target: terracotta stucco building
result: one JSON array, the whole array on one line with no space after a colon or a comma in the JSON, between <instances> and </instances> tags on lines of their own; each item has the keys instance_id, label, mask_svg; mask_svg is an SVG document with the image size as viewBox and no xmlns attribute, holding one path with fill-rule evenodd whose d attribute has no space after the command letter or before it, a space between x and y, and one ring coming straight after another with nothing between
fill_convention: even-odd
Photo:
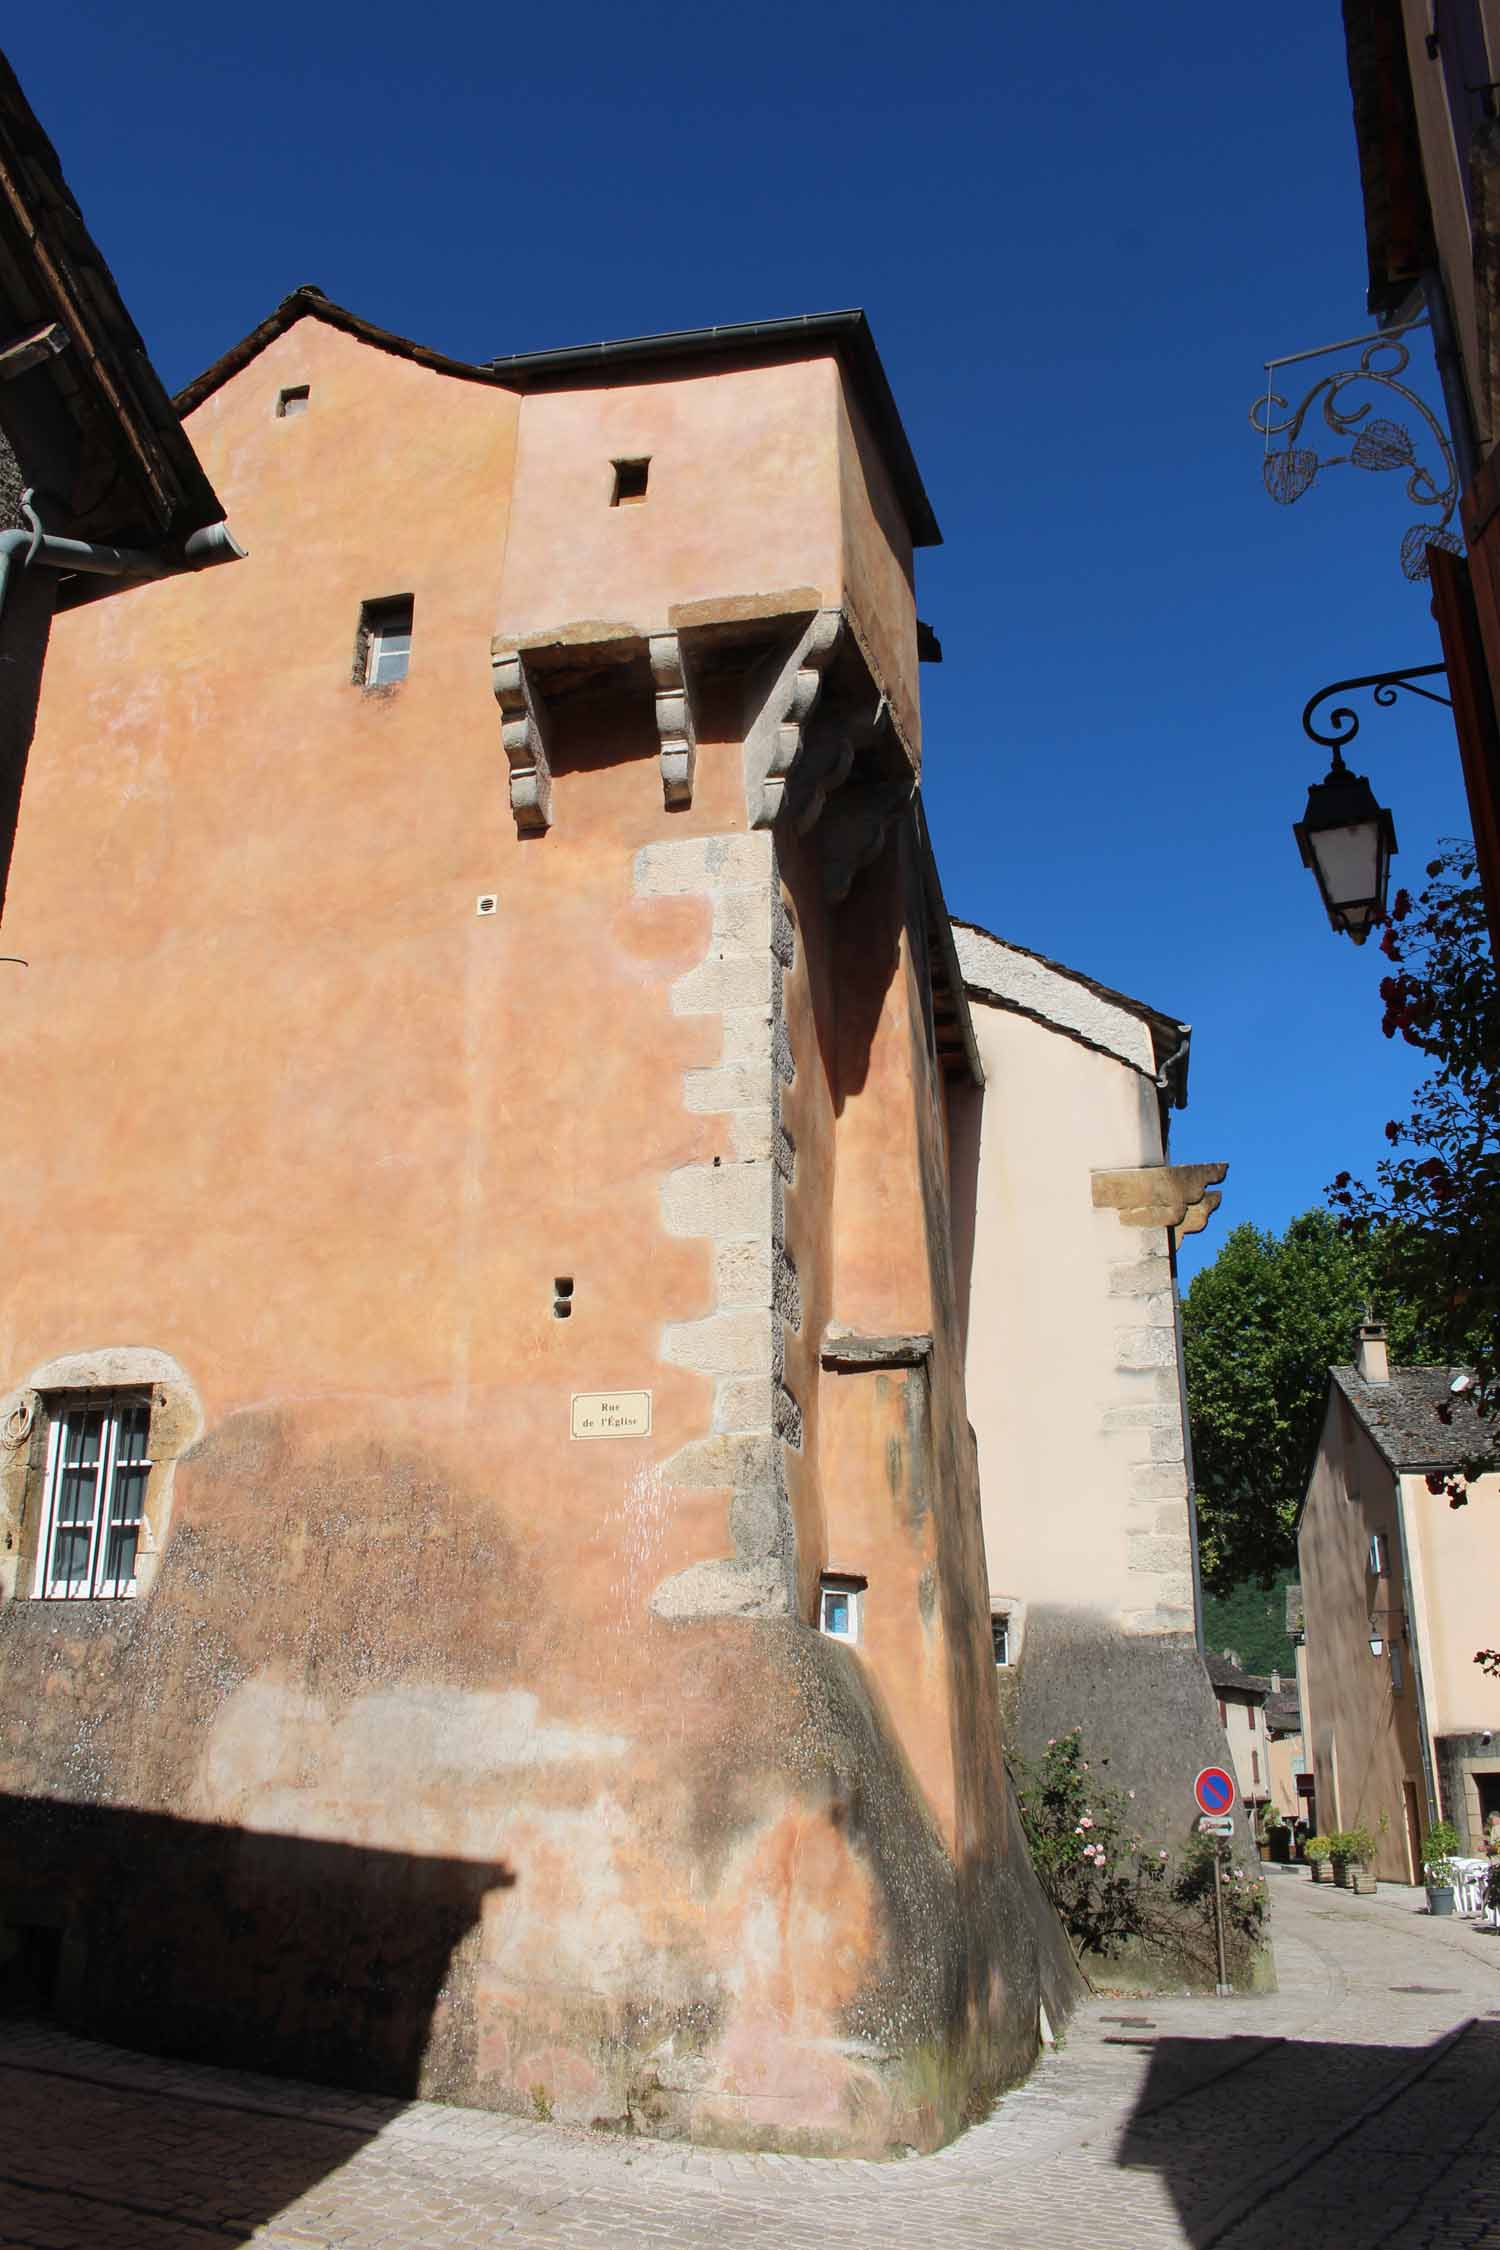
<instances>
[{"instance_id":1,"label":"terracotta stucco building","mask_svg":"<svg viewBox=\"0 0 1500 2250\"><path fill-rule=\"evenodd\" d=\"M872 2151L938 2142L1030 2059L1073 1993L1071 1960L1029 1874L1004 1776L952 1234L951 1121L983 1075L921 812L914 553L937 529L863 318L850 314L472 366L399 342L303 289L183 396L187 430L251 557L231 572L146 587L58 624L5 911L5 946L31 962L9 1016L0 1512L4 1970L105 2035L387 2087L741 2142Z\"/></svg>"}]
</instances>

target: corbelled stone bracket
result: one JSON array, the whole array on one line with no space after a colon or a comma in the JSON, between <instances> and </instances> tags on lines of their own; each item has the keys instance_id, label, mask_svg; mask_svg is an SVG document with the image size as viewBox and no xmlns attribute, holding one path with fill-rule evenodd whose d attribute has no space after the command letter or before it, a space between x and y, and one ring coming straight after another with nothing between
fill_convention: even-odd
<instances>
[{"instance_id":1,"label":"corbelled stone bracket","mask_svg":"<svg viewBox=\"0 0 1500 2250\"><path fill-rule=\"evenodd\" d=\"M1228 1163L1185 1165L1155 1165L1092 1173L1092 1199L1096 1208L1115 1208L1123 1225L1171 1230L1178 1247L1186 1236L1202 1231L1222 1199L1215 1190L1227 1175Z\"/></svg>"},{"instance_id":2,"label":"corbelled stone bracket","mask_svg":"<svg viewBox=\"0 0 1500 2250\"><path fill-rule=\"evenodd\" d=\"M802 749L804 730L820 695L826 671L836 652L844 627L842 611L830 609L818 611L774 672L766 694L747 731L744 751L748 819L752 829L772 828L782 809L788 778Z\"/></svg>"},{"instance_id":3,"label":"corbelled stone bracket","mask_svg":"<svg viewBox=\"0 0 1500 2250\"><path fill-rule=\"evenodd\" d=\"M548 752L544 701L521 653L495 651L492 655L492 688L501 711L502 741L509 767L510 802L519 835L544 833L552 824L552 777Z\"/></svg>"},{"instance_id":4,"label":"corbelled stone bracket","mask_svg":"<svg viewBox=\"0 0 1500 2250\"><path fill-rule=\"evenodd\" d=\"M858 873L877 859L893 821L911 800L915 789L912 779L853 784L841 791L826 813L819 832L822 887L829 904L840 904L847 896Z\"/></svg>"},{"instance_id":5,"label":"corbelled stone bracket","mask_svg":"<svg viewBox=\"0 0 1500 2250\"><path fill-rule=\"evenodd\" d=\"M691 680L679 635L673 632L649 636L648 650L654 689L664 803L669 809L691 805L697 748Z\"/></svg>"}]
</instances>

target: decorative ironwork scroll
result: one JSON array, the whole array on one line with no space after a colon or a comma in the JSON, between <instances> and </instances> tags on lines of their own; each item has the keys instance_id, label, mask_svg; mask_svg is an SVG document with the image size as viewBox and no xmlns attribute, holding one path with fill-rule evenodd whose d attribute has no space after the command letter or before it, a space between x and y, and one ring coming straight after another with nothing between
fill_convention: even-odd
<instances>
[{"instance_id":1,"label":"decorative ironwork scroll","mask_svg":"<svg viewBox=\"0 0 1500 2250\"><path fill-rule=\"evenodd\" d=\"M1393 337L1371 341L1355 367L1344 367L1319 379L1295 408L1269 386L1270 366L1267 391L1250 407L1249 420L1268 440L1262 474L1269 496L1280 505L1292 505L1310 489L1320 470L1347 463L1371 473L1406 471L1406 495L1413 506L1430 511L1429 517L1410 526L1400 541L1400 562L1405 576L1416 583L1428 576L1426 550L1431 544L1462 553L1462 540L1450 527L1460 493L1453 449L1441 422L1416 392L1397 379L1409 365L1410 351ZM1407 424L1371 413L1376 400L1358 398L1365 386L1395 394L1419 420L1436 453L1442 475L1423 465ZM1350 441L1348 451L1324 456L1302 441L1306 421L1315 405L1335 439ZM1272 448L1272 438L1284 438L1285 444Z\"/></svg>"},{"instance_id":2,"label":"decorative ironwork scroll","mask_svg":"<svg viewBox=\"0 0 1500 2250\"><path fill-rule=\"evenodd\" d=\"M1314 721L1320 706L1341 693L1367 688L1374 690L1372 700L1382 708L1394 705L1401 690L1452 709L1450 698L1416 684L1420 680L1445 674L1445 666L1439 663L1337 681L1319 690L1305 705L1302 717L1303 731L1313 743L1333 748L1335 770L1342 764L1342 750L1355 738L1361 726L1358 714L1348 706L1338 706L1326 714L1327 730Z\"/></svg>"}]
</instances>

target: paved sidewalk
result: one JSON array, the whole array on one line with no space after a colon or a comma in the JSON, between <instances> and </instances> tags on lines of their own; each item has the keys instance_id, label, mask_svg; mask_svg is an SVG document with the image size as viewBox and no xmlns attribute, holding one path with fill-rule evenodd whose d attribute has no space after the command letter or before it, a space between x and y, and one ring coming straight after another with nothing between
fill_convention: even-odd
<instances>
[{"instance_id":1,"label":"paved sidewalk","mask_svg":"<svg viewBox=\"0 0 1500 2250\"><path fill-rule=\"evenodd\" d=\"M247 2075L158 2063L31 2026L0 2026L0 2245L21 2250L193 2250L251 2242L267 2250L435 2250L493 2244L714 2246L949 2245L1034 2250L1117 2244L1280 2250L1293 2243L1500 2250L1500 1936L1428 1919L1418 1893L1386 1889L1369 1901L1315 1887L1298 1871L1270 1874L1281 1992L1241 2001L1090 2002L1056 2053L981 2126L935 2157L882 2165L713 2154L674 2144L607 2138L425 2103L384 2103Z\"/></svg>"}]
</instances>

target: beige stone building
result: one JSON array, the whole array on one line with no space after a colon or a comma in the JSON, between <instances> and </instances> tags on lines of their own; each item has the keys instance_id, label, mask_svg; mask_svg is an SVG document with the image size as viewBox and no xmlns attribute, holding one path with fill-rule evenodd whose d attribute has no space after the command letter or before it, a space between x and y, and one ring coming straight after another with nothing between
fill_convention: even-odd
<instances>
[{"instance_id":1,"label":"beige stone building","mask_svg":"<svg viewBox=\"0 0 1500 2250\"><path fill-rule=\"evenodd\" d=\"M1357 1364L1332 1370L1327 1414L1297 1533L1304 1620L1303 1723L1315 1773L1318 1822L1325 1831L1365 1826L1379 1835L1378 1874L1394 1881L1420 1881L1420 1837L1439 1815L1453 1820L1467 1851L1478 1851L1484 1823L1500 1804L1500 1688L1473 1663L1476 1648L1493 1645L1500 1571L1500 1474L1486 1475L1470 1488L1469 1505L1456 1509L1427 1485L1484 1447L1471 1405L1451 1388L1456 1369L1390 1366L1383 1329L1361 1330Z\"/></svg>"},{"instance_id":2,"label":"beige stone building","mask_svg":"<svg viewBox=\"0 0 1500 2250\"><path fill-rule=\"evenodd\" d=\"M1118 1786L1134 1792L1134 1814L1147 1838L1175 1849L1196 1823L1193 1780L1203 1766L1223 1760L1224 1744L1196 1635L1194 1532L1175 1279L1176 1245L1212 1215L1225 1165L1172 1163L1168 1146L1171 1111L1185 1105L1190 1036L1186 1023L962 921L954 932L986 1087L956 1109L954 1178L966 1181L974 1218L959 1230L959 1292L967 1285L967 1394L978 1447L990 1600L1002 1681L1021 1751L1035 1758L1048 1738L1080 1724Z\"/></svg>"}]
</instances>

